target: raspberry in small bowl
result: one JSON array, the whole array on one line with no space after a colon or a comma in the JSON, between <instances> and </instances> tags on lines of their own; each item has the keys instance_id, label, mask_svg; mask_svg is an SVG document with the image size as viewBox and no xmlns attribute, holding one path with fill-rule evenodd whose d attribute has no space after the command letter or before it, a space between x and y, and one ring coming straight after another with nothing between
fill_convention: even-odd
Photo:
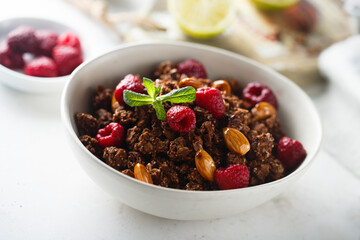
<instances>
[{"instance_id":1,"label":"raspberry in small bowl","mask_svg":"<svg viewBox=\"0 0 360 240\"><path fill-rule=\"evenodd\" d=\"M88 58L89 53L88 49L83 40L84 38L73 28L62 23L47 19L27 17L21 18L12 18L4 20L0 22L0 78L1 82L10 87L21 91L33 93L52 93L61 91L68 77L84 60Z\"/></svg>"}]
</instances>

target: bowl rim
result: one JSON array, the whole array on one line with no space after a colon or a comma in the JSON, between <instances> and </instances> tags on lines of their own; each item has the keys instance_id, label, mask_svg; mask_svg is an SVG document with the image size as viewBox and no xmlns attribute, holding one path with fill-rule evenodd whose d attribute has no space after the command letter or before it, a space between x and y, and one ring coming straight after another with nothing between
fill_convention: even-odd
<instances>
[{"instance_id":1,"label":"bowl rim","mask_svg":"<svg viewBox=\"0 0 360 240\"><path fill-rule=\"evenodd\" d=\"M255 61L244 56L219 48L202 44L176 41L164 41L150 40L134 43L124 43L100 55L86 61L73 71L64 87L61 98L61 115L62 121L68 133L76 145L83 151L85 151L91 160L111 171L121 178L124 178L133 181L134 184L140 184L149 189L174 193L175 194L206 195L233 194L239 192L244 192L253 191L257 189L268 188L289 180L295 177L308 168L313 161L315 157L319 152L323 137L323 128L321 122L320 116L314 104L310 98L302 89L289 79L269 67ZM156 46L162 46L194 48L219 54L239 60L262 70L275 76L280 81L286 84L289 84L299 92L313 113L318 132L317 133L318 137L317 146L310 156L309 153L303 162L292 172L283 178L270 182L254 186L244 188L225 190L207 190L201 191L177 189L159 186L152 184L148 184L126 175L106 164L89 152L80 141L73 128L70 120L73 116L69 116L69 111L67 103L68 94L68 90L75 76L90 64L124 49L135 48L141 46Z\"/></svg>"},{"instance_id":2,"label":"bowl rim","mask_svg":"<svg viewBox=\"0 0 360 240\"><path fill-rule=\"evenodd\" d=\"M0 71L2 71L16 78L21 78L29 82L40 83L40 84L45 83L58 83L66 81L66 80L70 75L70 74L62 76L54 77L40 77L27 75L24 73L19 72L14 69L8 68L0 64ZM21 17L13 17L5 18L0 20L0 26L5 23L11 21L22 21L26 22L30 20L30 21L34 20L40 22L48 22L53 24L58 25L64 28L72 31L78 34L78 31L72 27L62 22L56 20L40 17L25 16ZM28 24L27 25L31 25L32 24ZM23 24L26 25L26 24L26 23Z\"/></svg>"}]
</instances>

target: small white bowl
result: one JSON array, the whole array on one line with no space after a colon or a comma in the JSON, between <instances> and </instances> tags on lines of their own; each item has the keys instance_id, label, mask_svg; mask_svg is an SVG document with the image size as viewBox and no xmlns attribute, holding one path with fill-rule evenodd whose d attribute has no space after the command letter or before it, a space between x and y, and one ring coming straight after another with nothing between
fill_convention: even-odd
<instances>
[{"instance_id":1,"label":"small white bowl","mask_svg":"<svg viewBox=\"0 0 360 240\"><path fill-rule=\"evenodd\" d=\"M73 72L64 89L61 105L61 113L63 122L66 128L69 143L78 161L89 176L101 187L116 198L127 205L144 212L165 218L185 220L212 219L237 214L263 203L276 196L296 181L309 167L319 149L322 136L322 128L318 114L312 102L306 94L291 81L267 67L239 55L221 49L195 44L175 42L155 42L151 43L128 44L89 61ZM150 76L151 71L161 62L167 60L178 62L190 58L196 59L203 63L211 80L220 77L233 77L238 78L242 85L256 80L269 86L276 94L279 104L279 110L278 115L281 121L283 129L289 136L302 142L308 154L303 163L291 174L279 180L261 185L240 189L216 191L189 191L166 188L143 183L125 175L108 166L93 155L82 145L78 138L74 115L78 112L90 112L89 102L94 89L97 85L103 85L107 87L114 87L120 78L129 73L137 73L143 76Z\"/></svg>"},{"instance_id":2,"label":"small white bowl","mask_svg":"<svg viewBox=\"0 0 360 240\"><path fill-rule=\"evenodd\" d=\"M58 77L37 77L26 75L22 72L18 70L13 70L6 67L0 64L0 81L8 86L21 91L32 93L51 93L61 91L66 81L70 75ZM38 18L32 17L23 17L19 18L11 18L0 21L0 42L6 40L7 34L14 29L19 26L24 25L30 26L38 30L52 30L60 34L66 31L70 31L75 32L79 37L81 42L83 53L83 57L85 61L89 55L88 47L84 38L73 27L67 26L62 23L47 19Z\"/></svg>"}]
</instances>

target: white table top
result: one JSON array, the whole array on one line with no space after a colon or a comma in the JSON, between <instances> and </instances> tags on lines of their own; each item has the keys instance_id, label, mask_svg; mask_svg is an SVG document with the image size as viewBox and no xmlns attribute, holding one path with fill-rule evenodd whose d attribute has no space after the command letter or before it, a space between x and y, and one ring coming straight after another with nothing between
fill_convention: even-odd
<instances>
[{"instance_id":1,"label":"white table top","mask_svg":"<svg viewBox=\"0 0 360 240\"><path fill-rule=\"evenodd\" d=\"M0 239L265 239L360 239L360 178L342 164L343 159L330 155L327 149L326 137L332 137L325 133L324 148L320 152L310 169L293 187L274 199L254 209L234 217L205 221L178 221L163 219L151 216L130 208L115 200L100 189L82 171L66 142L59 112L60 95L39 96L18 92L0 84L0 129L3 136L0 140ZM105 31L85 16L70 7L67 3L60 1L29 1L14 0L1 3L0 17L20 16L24 15L48 17L55 19L63 19L63 14L66 10L68 22L75 21L95 37ZM321 114L325 114L327 107L325 103L328 99L335 101L335 95L324 91L315 91L313 87L306 89L317 105ZM99 52L114 44L111 39L101 39L106 45L98 48ZM328 122L323 118L326 132Z\"/></svg>"}]
</instances>

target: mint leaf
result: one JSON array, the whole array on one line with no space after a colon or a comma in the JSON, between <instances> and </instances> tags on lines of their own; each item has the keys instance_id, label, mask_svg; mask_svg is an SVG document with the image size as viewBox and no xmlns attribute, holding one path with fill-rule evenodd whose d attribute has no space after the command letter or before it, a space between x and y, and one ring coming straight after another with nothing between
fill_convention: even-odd
<instances>
[{"instance_id":1,"label":"mint leaf","mask_svg":"<svg viewBox=\"0 0 360 240\"><path fill-rule=\"evenodd\" d=\"M159 95L161 91L161 87L156 87L155 95L158 96Z\"/></svg>"},{"instance_id":2,"label":"mint leaf","mask_svg":"<svg viewBox=\"0 0 360 240\"><path fill-rule=\"evenodd\" d=\"M132 107L139 106L148 105L152 105L156 112L157 118L160 120L166 120L166 113L163 105L162 104L163 101L166 101L174 103L178 103L191 102L195 100L196 96L196 92L195 88L191 87L190 86L174 90L167 94L161 96L157 96L161 93L161 87L156 87L152 80L144 77L143 80L143 84L147 90L149 95L142 94L138 93L128 90L124 90L123 97L125 103Z\"/></svg>"},{"instance_id":3,"label":"mint leaf","mask_svg":"<svg viewBox=\"0 0 360 240\"><path fill-rule=\"evenodd\" d=\"M174 103L178 103L191 102L195 100L196 96L196 92L195 88L189 86L187 87L186 87L174 90L167 94L157 97L156 99L160 101L168 101Z\"/></svg>"},{"instance_id":4,"label":"mint leaf","mask_svg":"<svg viewBox=\"0 0 360 240\"><path fill-rule=\"evenodd\" d=\"M166 120L166 113L161 101L155 100L152 105L154 108L156 112L157 118L160 120Z\"/></svg>"},{"instance_id":5,"label":"mint leaf","mask_svg":"<svg viewBox=\"0 0 360 240\"><path fill-rule=\"evenodd\" d=\"M123 98L125 103L132 107L139 106L148 105L153 103L153 99L151 96L134 92L129 90L124 90L123 94Z\"/></svg>"},{"instance_id":6,"label":"mint leaf","mask_svg":"<svg viewBox=\"0 0 360 240\"><path fill-rule=\"evenodd\" d=\"M143 84L147 90L148 93L154 100L158 94L156 94L157 90L152 80L144 77L143 80Z\"/></svg>"}]
</instances>

